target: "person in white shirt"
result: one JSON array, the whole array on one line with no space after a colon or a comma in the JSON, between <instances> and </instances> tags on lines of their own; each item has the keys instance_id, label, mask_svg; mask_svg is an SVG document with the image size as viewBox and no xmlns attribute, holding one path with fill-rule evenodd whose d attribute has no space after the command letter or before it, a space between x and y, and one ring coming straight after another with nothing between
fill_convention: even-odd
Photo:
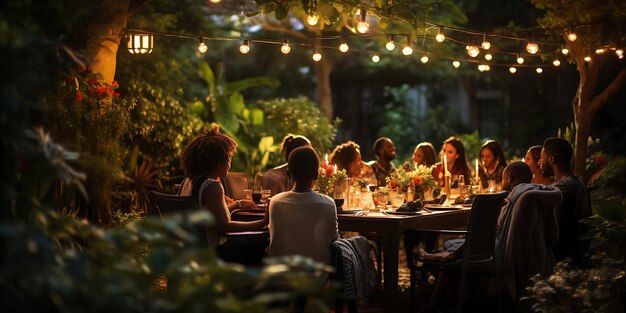
<instances>
[{"instance_id":1,"label":"person in white shirt","mask_svg":"<svg viewBox=\"0 0 626 313\"><path fill-rule=\"evenodd\" d=\"M292 190L278 194L271 199L269 210L269 225L270 235L269 256L276 256L299 255L311 258L316 261L326 264L331 263L331 243L338 237L337 216L335 203L332 199L312 190L318 175L319 161L317 154L312 147L297 147L290 155L288 161L288 173L295 185Z\"/></svg>"}]
</instances>

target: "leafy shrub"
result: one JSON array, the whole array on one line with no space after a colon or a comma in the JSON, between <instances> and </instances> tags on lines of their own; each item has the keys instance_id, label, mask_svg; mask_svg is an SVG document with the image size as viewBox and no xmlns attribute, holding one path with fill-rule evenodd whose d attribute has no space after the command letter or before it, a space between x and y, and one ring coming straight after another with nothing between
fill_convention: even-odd
<instances>
[{"instance_id":1,"label":"leafy shrub","mask_svg":"<svg viewBox=\"0 0 626 313\"><path fill-rule=\"evenodd\" d=\"M320 111L316 104L306 97L299 98L280 98L264 101L258 101L255 105L262 110L265 117L264 129L262 131L266 134L275 138L275 142L280 142L289 133L306 136L311 142L313 147L321 154L331 149L340 121L337 119L331 124ZM276 153L270 156L269 165L278 165L285 162L284 157L280 153Z\"/></svg>"}]
</instances>

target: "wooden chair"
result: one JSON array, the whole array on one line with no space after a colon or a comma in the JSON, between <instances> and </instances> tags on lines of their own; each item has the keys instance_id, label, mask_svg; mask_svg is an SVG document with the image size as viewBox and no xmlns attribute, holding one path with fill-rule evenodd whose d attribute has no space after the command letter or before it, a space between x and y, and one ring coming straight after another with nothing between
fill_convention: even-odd
<instances>
[{"instance_id":1,"label":"wooden chair","mask_svg":"<svg viewBox=\"0 0 626 313\"><path fill-rule=\"evenodd\" d=\"M248 178L246 174L242 172L229 172L224 180L223 185L224 183L225 194L229 197L235 200L245 199L245 194L244 189L248 188L249 184Z\"/></svg>"},{"instance_id":2,"label":"wooden chair","mask_svg":"<svg viewBox=\"0 0 626 313\"><path fill-rule=\"evenodd\" d=\"M153 213L161 216L162 217L175 214L181 214L185 216L192 212L200 210L197 198L192 195L190 196L181 196L161 193L153 190L150 193L150 198L156 209ZM195 233L201 245L207 245L209 242L208 232L207 227L197 226L192 229L188 229L192 232Z\"/></svg>"},{"instance_id":3,"label":"wooden chair","mask_svg":"<svg viewBox=\"0 0 626 313\"><path fill-rule=\"evenodd\" d=\"M480 194L475 197L471 210L467 230L463 231L457 230L414 230L424 234L449 235L464 235L465 243L458 249L462 249L461 259L445 260L427 260L413 253L413 242L405 240L405 247L407 254L407 265L410 270L410 306L412 312L415 308L415 290L417 271L432 272L437 272L453 270L458 270L460 274L459 284L457 292L457 312L462 312L464 289L466 274L471 270L487 270L488 274L496 276L495 261L494 252L495 246L496 225L507 191L494 194ZM499 281L496 277L496 286L499 291ZM416 266L419 261L423 266Z\"/></svg>"}]
</instances>

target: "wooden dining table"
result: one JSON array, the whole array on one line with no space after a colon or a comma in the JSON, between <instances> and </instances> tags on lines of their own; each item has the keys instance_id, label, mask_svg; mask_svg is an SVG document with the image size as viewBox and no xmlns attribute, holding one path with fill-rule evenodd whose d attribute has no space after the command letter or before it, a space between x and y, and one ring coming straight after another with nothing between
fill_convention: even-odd
<instances>
[{"instance_id":1,"label":"wooden dining table","mask_svg":"<svg viewBox=\"0 0 626 313\"><path fill-rule=\"evenodd\" d=\"M396 312L398 288L398 266L400 239L405 230L414 229L448 229L466 227L470 212L470 208L451 207L450 210L438 210L415 215L384 214L380 212L370 212L366 215L358 214L338 214L338 226L340 231L353 231L363 233L375 233L382 237L384 292L383 312ZM233 218L240 220L250 220L262 218L262 212L237 212Z\"/></svg>"}]
</instances>

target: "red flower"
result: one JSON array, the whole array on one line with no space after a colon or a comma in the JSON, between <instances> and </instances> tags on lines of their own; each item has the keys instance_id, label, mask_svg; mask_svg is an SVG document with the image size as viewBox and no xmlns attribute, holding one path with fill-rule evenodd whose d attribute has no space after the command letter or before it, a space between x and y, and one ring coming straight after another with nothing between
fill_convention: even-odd
<instances>
[{"instance_id":1,"label":"red flower","mask_svg":"<svg viewBox=\"0 0 626 313\"><path fill-rule=\"evenodd\" d=\"M391 180L388 185L388 188L393 189L395 189L397 186L397 182L394 178L394 180Z\"/></svg>"},{"instance_id":2,"label":"red flower","mask_svg":"<svg viewBox=\"0 0 626 313\"><path fill-rule=\"evenodd\" d=\"M79 72L83 72L87 69L86 68L84 65L79 65Z\"/></svg>"},{"instance_id":3,"label":"red flower","mask_svg":"<svg viewBox=\"0 0 626 313\"><path fill-rule=\"evenodd\" d=\"M118 97L120 97L120 94L118 93L114 93L113 96Z\"/></svg>"},{"instance_id":4,"label":"red flower","mask_svg":"<svg viewBox=\"0 0 626 313\"><path fill-rule=\"evenodd\" d=\"M96 87L96 91L99 95L100 94L107 92L107 88L105 87L100 86Z\"/></svg>"},{"instance_id":5,"label":"red flower","mask_svg":"<svg viewBox=\"0 0 626 313\"><path fill-rule=\"evenodd\" d=\"M77 91L75 95L75 99L77 102L81 102L83 98L82 93L79 91Z\"/></svg>"},{"instance_id":6,"label":"red flower","mask_svg":"<svg viewBox=\"0 0 626 313\"><path fill-rule=\"evenodd\" d=\"M118 87L119 86L117 81L115 79L113 82L112 80L111 86L114 87Z\"/></svg>"},{"instance_id":7,"label":"red flower","mask_svg":"<svg viewBox=\"0 0 626 313\"><path fill-rule=\"evenodd\" d=\"M604 166L608 164L608 161L606 157L600 154L594 157L594 163L595 163L601 166Z\"/></svg>"},{"instance_id":8,"label":"red flower","mask_svg":"<svg viewBox=\"0 0 626 313\"><path fill-rule=\"evenodd\" d=\"M421 176L416 176L414 180L415 186L421 186L423 183L423 177Z\"/></svg>"},{"instance_id":9,"label":"red flower","mask_svg":"<svg viewBox=\"0 0 626 313\"><path fill-rule=\"evenodd\" d=\"M333 172L333 168L329 166L329 168L328 166L325 170L325 176L330 177L332 176Z\"/></svg>"}]
</instances>

